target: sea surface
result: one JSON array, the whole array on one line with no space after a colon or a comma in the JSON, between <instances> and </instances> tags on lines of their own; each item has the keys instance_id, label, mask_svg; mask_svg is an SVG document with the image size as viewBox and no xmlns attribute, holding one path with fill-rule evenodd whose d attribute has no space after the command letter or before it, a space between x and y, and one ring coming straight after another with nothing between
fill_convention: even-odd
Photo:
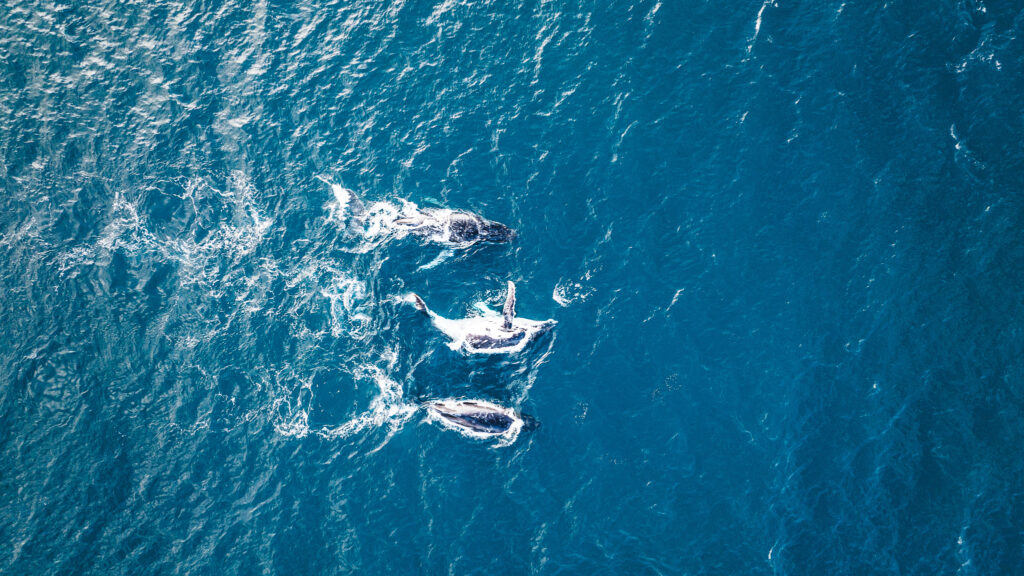
<instances>
[{"instance_id":1,"label":"sea surface","mask_svg":"<svg viewBox=\"0 0 1024 576\"><path fill-rule=\"evenodd\" d=\"M1024 573L1024 9L1020 2L713 1L108 1L0 1L0 574L468 574L1007 575ZM515 242L456 248L352 225L331 185L350 188L365 204L402 202L471 211L515 228ZM450 319L501 308L508 280L516 282L520 317L557 320L556 328L520 355L476 357L458 353L407 300L413 291ZM419 404L439 398L481 399L529 414L540 426L497 441L472 438L429 421Z\"/></svg>"}]
</instances>

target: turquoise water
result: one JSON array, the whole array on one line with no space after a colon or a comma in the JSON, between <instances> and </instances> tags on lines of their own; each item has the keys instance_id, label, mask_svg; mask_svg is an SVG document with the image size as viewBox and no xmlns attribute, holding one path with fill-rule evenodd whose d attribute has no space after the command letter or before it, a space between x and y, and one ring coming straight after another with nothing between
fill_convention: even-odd
<instances>
[{"instance_id":1,"label":"turquoise water","mask_svg":"<svg viewBox=\"0 0 1024 576\"><path fill-rule=\"evenodd\" d=\"M1014 3L740 2L395 2L73 2L0 2L0 519L0 573L11 574L1011 574L1024 572L1024 331L1024 149L1024 11ZM451 250L416 238L352 232L328 183L344 184L368 203L401 201L473 211L517 229L515 242ZM480 358L461 355L404 299L414 291L451 319L502 306L506 280L517 282L519 315L559 324L521 356ZM541 423L508 441L471 439L428 421L418 403L449 397L477 398L517 409Z\"/></svg>"}]
</instances>

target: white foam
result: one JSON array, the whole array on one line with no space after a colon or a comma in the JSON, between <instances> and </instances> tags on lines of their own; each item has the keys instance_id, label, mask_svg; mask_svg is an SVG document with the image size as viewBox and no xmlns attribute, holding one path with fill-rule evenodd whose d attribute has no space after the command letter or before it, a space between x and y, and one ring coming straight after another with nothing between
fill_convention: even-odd
<instances>
[{"instance_id":1,"label":"white foam","mask_svg":"<svg viewBox=\"0 0 1024 576\"><path fill-rule=\"evenodd\" d=\"M587 300L594 292L593 288L586 286L581 281L567 280L562 280L554 287L552 295L552 299L562 307L567 307L571 304Z\"/></svg>"},{"instance_id":2,"label":"white foam","mask_svg":"<svg viewBox=\"0 0 1024 576\"><path fill-rule=\"evenodd\" d=\"M303 378L298 389L274 400L273 407L281 416L274 426L276 432L284 436L300 438L313 434L329 440L342 440L384 428L386 434L381 442L371 453L383 447L412 417L418 409L417 405L404 402L402 385L388 376L386 370L376 365L367 363L358 367L352 372L356 380L370 380L374 385L377 391L366 409L338 426L309 427L309 410L313 397L311 383L308 378ZM391 369L397 358L393 357L384 361ZM290 380L290 374L286 374L284 380Z\"/></svg>"},{"instance_id":3,"label":"white foam","mask_svg":"<svg viewBox=\"0 0 1024 576\"><path fill-rule=\"evenodd\" d=\"M496 318L502 315L500 313L492 309L484 302L476 302L473 306L473 308L481 312L484 317Z\"/></svg>"},{"instance_id":4,"label":"white foam","mask_svg":"<svg viewBox=\"0 0 1024 576\"><path fill-rule=\"evenodd\" d=\"M352 192L338 184L331 184L331 188L334 196L338 204L338 209L337 216L339 219L343 219L347 210L352 197Z\"/></svg>"},{"instance_id":5,"label":"white foam","mask_svg":"<svg viewBox=\"0 0 1024 576\"><path fill-rule=\"evenodd\" d=\"M304 409L296 409L289 420L275 423L274 427L275 431L284 436L302 438L308 435L310 431L308 423L308 412Z\"/></svg>"},{"instance_id":6,"label":"white foam","mask_svg":"<svg viewBox=\"0 0 1024 576\"><path fill-rule=\"evenodd\" d=\"M362 336L372 320L367 311L367 292L365 283L342 272L332 271L333 278L330 287L321 291L321 295L330 301L331 325L331 331L334 338L346 333L357 338Z\"/></svg>"}]
</instances>

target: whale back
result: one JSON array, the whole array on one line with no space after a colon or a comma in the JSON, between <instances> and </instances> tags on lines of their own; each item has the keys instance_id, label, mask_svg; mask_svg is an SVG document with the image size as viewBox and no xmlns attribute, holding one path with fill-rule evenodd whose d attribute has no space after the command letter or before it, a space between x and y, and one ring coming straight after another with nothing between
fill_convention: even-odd
<instances>
[{"instance_id":1,"label":"whale back","mask_svg":"<svg viewBox=\"0 0 1024 576\"><path fill-rule=\"evenodd\" d=\"M478 350L495 350L507 348L512 348L518 345L526 336L526 330L519 330L500 335L488 334L470 334L466 335L465 340L467 344L471 349Z\"/></svg>"},{"instance_id":2,"label":"whale back","mask_svg":"<svg viewBox=\"0 0 1024 576\"><path fill-rule=\"evenodd\" d=\"M477 432L498 434L503 433L509 429L513 423L513 419L503 413L486 411L482 411L456 415L452 414L442 414L442 416L457 424L465 426Z\"/></svg>"},{"instance_id":3,"label":"whale back","mask_svg":"<svg viewBox=\"0 0 1024 576\"><path fill-rule=\"evenodd\" d=\"M508 411L489 404L471 400L463 401L441 401L428 403L427 406L435 415L452 424L478 433L489 434L502 434L508 431L517 421L516 417Z\"/></svg>"}]
</instances>

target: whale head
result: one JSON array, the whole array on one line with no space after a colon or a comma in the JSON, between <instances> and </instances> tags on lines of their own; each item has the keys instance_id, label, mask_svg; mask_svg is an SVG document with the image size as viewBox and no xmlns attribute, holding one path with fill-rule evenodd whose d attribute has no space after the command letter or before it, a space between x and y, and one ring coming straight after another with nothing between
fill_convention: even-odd
<instances>
[{"instance_id":1,"label":"whale head","mask_svg":"<svg viewBox=\"0 0 1024 576\"><path fill-rule=\"evenodd\" d=\"M492 221L485 221L480 227L479 232L481 240L488 242L500 243L509 242L516 238L516 233L508 227L500 223Z\"/></svg>"}]
</instances>

